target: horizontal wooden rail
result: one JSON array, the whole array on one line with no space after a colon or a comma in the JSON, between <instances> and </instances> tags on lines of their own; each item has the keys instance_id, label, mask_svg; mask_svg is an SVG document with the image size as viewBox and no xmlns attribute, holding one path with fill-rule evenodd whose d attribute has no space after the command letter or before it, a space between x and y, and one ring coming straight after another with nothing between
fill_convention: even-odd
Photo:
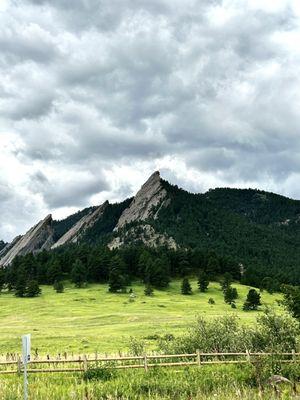
<instances>
[{"instance_id":1,"label":"horizontal wooden rail","mask_svg":"<svg viewBox=\"0 0 300 400\"><path fill-rule=\"evenodd\" d=\"M250 363L254 364L258 362L260 357L280 357L279 363L300 363L300 353L294 352L271 353L261 352L244 352L202 353L198 350L194 353L180 354L165 355L167 354L155 354L139 356L99 357L97 355L85 355L74 358L57 359L53 358L32 360L29 365L28 373L54 373L83 372L98 365L105 366L105 364L114 369L143 369L148 370L148 368L167 367L194 366L225 364L243 364ZM9 374L22 373L23 367L20 357L16 360L0 362L0 374ZM40 367L45 364L45 368Z\"/></svg>"}]
</instances>

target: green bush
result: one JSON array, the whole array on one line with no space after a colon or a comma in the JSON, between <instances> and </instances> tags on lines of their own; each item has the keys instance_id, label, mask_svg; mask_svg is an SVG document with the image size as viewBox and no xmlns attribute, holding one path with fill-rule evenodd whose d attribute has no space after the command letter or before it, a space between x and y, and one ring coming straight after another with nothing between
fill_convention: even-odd
<instances>
[{"instance_id":1,"label":"green bush","mask_svg":"<svg viewBox=\"0 0 300 400\"><path fill-rule=\"evenodd\" d=\"M88 367L87 371L85 371L83 375L83 379L87 381L92 380L108 381L112 379L116 376L116 370L112 367L115 367L111 364L101 365L102 364L98 363L95 364Z\"/></svg>"}]
</instances>

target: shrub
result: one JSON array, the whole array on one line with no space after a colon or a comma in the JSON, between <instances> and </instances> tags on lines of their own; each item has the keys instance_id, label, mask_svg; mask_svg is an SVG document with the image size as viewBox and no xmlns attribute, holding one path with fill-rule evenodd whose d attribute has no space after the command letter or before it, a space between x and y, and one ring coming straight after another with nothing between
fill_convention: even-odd
<instances>
[{"instance_id":1,"label":"shrub","mask_svg":"<svg viewBox=\"0 0 300 400\"><path fill-rule=\"evenodd\" d=\"M209 298L208 303L212 305L216 304L215 303L215 300L213 298Z\"/></svg>"},{"instance_id":2,"label":"shrub","mask_svg":"<svg viewBox=\"0 0 300 400\"><path fill-rule=\"evenodd\" d=\"M115 377L116 373L116 370L114 369L112 364L100 365L102 364L97 363L88 367L87 371L84 372L83 377L84 380L95 380L108 381Z\"/></svg>"}]
</instances>

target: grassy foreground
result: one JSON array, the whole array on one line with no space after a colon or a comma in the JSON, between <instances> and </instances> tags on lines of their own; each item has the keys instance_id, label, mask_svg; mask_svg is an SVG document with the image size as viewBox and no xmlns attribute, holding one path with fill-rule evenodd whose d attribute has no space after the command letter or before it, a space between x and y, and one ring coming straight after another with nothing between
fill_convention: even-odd
<instances>
[{"instance_id":1,"label":"grassy foreground","mask_svg":"<svg viewBox=\"0 0 300 400\"><path fill-rule=\"evenodd\" d=\"M233 285L238 291L237 309L233 309L228 305L224 303L223 296L218 283L211 283L208 292L204 294L197 290L196 280L191 280L194 295L188 296L180 295L180 281L173 281L168 289L164 291L155 291L153 297L146 297L143 292L145 287L139 283L132 286L136 296L135 302L130 303L128 294L110 294L107 290L107 285L90 285L86 288L78 289L69 284L65 289L65 293L57 294L50 285L42 287L42 295L37 298L17 298L11 293L0 293L0 353L20 352L20 336L25 333L32 333L32 348L38 348L40 354L63 352L90 353L96 350L100 353L115 353L119 350L125 350L131 336L138 338L148 338L149 348L153 347L156 343L150 337L154 335L181 334L195 319L196 315L201 315L206 317L219 316L228 313L235 314L240 318L242 323L251 324L257 316L258 312L242 312L242 304L250 287L237 284ZM275 300L279 298L279 295L271 295L264 292L262 296L262 304L279 308ZM211 296L215 301L216 305L209 305L208 300Z\"/></svg>"},{"instance_id":2,"label":"grassy foreground","mask_svg":"<svg viewBox=\"0 0 300 400\"><path fill-rule=\"evenodd\" d=\"M119 371L112 377L107 380L85 382L80 375L41 375L29 377L29 395L30 400L126 400L164 399L181 400L193 399L197 400L212 399L225 400L242 399L246 400L265 399L296 399L290 386L281 387L280 395L276 396L272 388L265 381L260 394L255 384L253 367L246 365L241 368L237 366L227 366L173 369L154 369L147 372L134 370ZM21 399L23 394L22 377L0 377L0 400L14 400Z\"/></svg>"}]
</instances>

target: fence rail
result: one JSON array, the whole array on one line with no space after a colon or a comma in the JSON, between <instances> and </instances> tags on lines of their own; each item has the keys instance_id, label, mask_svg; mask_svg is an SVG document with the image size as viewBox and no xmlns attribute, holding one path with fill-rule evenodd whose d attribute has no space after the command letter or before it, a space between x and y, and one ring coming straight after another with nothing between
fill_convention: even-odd
<instances>
[{"instance_id":1,"label":"fence rail","mask_svg":"<svg viewBox=\"0 0 300 400\"><path fill-rule=\"evenodd\" d=\"M113 368L117 369L142 368L146 371L150 368L159 367L201 366L207 365L226 364L237 364L256 363L264 357L276 357L276 360L282 363L300 363L300 354L294 351L282 353L269 353L247 352L243 353L239 352L213 353L201 353L198 349L195 353L166 355L164 354L155 354L139 356L99 357L97 354L93 355L84 355L74 358L65 356L62 360L60 357L52 358L48 355L46 359L34 359L29 363L28 373L44 373L83 372L88 370L89 366L98 365L108 365ZM23 372L23 364L19 355L16 360L10 360L0 361L0 374L14 374Z\"/></svg>"}]
</instances>

